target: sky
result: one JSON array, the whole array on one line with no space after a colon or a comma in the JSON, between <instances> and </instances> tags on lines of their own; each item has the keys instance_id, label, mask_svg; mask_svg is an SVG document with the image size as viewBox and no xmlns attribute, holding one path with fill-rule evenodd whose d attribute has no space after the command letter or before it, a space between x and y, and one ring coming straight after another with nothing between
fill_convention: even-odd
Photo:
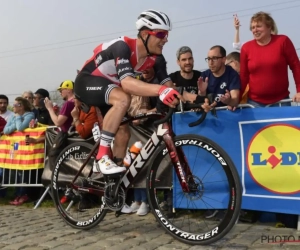
<instances>
[{"instance_id":1,"label":"sky","mask_svg":"<svg viewBox=\"0 0 300 250\"><path fill-rule=\"evenodd\" d=\"M0 46L0 64L1 86L0 93L7 95L12 103L16 97L28 90L35 92L38 88L44 88L54 93L61 82L68 79L74 80L76 76L76 69L80 69L86 60L92 56L93 49L100 43L114 39L120 36L136 37L135 22L140 12L149 9L161 10L167 14L173 23L173 29L169 35L168 43L164 47L163 53L168 63L168 73L178 70L175 53L180 46L190 46L193 51L195 63L194 69L198 70L207 69L207 64L204 59L207 55L209 48L215 45L222 45L228 53L233 51L232 44L234 35L233 14L238 14L241 23L240 32L241 41L245 42L253 39L249 27L251 15L259 11L265 11L271 14L277 24L280 34L285 34L291 39L296 49L300 48L299 18L300 0L259 0L246 1L236 0L190 0L186 1L178 0L153 0L149 1L131 0L53 0L49 1L27 0L0 0L0 29L1 33ZM291 95L295 94L295 86L291 71L289 77ZM300 56L300 49L296 51Z\"/></svg>"}]
</instances>

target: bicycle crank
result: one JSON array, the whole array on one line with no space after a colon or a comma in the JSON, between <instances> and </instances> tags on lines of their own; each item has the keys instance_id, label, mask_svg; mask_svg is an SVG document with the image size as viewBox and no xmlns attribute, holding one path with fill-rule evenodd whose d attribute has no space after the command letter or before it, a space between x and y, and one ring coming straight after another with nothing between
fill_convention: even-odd
<instances>
[{"instance_id":1,"label":"bicycle crank","mask_svg":"<svg viewBox=\"0 0 300 250\"><path fill-rule=\"evenodd\" d=\"M124 189L120 186L113 182L109 183L108 183L105 185L104 196L106 207L113 211L117 211L121 209L124 205L125 203L126 195Z\"/></svg>"}]
</instances>

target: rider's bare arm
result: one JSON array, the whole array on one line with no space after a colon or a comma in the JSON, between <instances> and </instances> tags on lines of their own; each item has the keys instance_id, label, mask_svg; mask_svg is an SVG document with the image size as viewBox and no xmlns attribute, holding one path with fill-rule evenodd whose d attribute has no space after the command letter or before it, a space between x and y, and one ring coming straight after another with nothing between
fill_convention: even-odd
<instances>
[{"instance_id":1,"label":"rider's bare arm","mask_svg":"<svg viewBox=\"0 0 300 250\"><path fill-rule=\"evenodd\" d=\"M127 76L121 80L121 84L123 89L126 93L141 96L159 96L159 91L161 87L161 85L157 84L152 84L146 83L140 80L134 78L130 76Z\"/></svg>"}]
</instances>

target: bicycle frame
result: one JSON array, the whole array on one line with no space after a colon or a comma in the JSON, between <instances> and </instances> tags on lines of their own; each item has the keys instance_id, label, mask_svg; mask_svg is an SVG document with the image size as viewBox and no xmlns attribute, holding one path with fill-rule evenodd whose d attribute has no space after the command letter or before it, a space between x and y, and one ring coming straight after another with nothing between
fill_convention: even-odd
<instances>
[{"instance_id":1,"label":"bicycle frame","mask_svg":"<svg viewBox=\"0 0 300 250\"><path fill-rule=\"evenodd\" d=\"M169 122L165 122L165 123L158 125L157 130L153 132L153 133L149 139L143 147L138 155L127 170L121 179L121 183L120 185L126 192L130 187L147 162L158 148L161 144L162 141L164 141L180 184L182 188L183 192L189 192L188 181L190 182L192 180L187 180L186 176L191 176L190 168L182 150L177 150L174 143L173 139L174 135L172 128ZM73 189L97 195L102 195L104 190L101 190L89 187L85 188L81 188L74 184L76 180L90 159L95 153L99 146L99 140L94 146L71 183ZM162 114L154 112L149 113L141 114L130 118L125 118L121 124L122 125L130 122L131 121L149 117L156 118L161 118Z\"/></svg>"}]
</instances>

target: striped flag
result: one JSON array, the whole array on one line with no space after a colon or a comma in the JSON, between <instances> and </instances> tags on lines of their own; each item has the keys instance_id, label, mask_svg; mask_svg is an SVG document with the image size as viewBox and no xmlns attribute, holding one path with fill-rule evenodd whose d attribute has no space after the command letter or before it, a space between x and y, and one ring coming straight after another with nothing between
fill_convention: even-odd
<instances>
[{"instance_id":1,"label":"striped flag","mask_svg":"<svg viewBox=\"0 0 300 250\"><path fill-rule=\"evenodd\" d=\"M36 139L45 135L46 127L37 127L39 128L29 129L31 128L26 129L22 132L17 131L9 135L2 135L0 139L0 167L2 168L23 170L38 169L44 167L45 142L33 144L26 145L25 139L27 134L28 136Z\"/></svg>"}]
</instances>

